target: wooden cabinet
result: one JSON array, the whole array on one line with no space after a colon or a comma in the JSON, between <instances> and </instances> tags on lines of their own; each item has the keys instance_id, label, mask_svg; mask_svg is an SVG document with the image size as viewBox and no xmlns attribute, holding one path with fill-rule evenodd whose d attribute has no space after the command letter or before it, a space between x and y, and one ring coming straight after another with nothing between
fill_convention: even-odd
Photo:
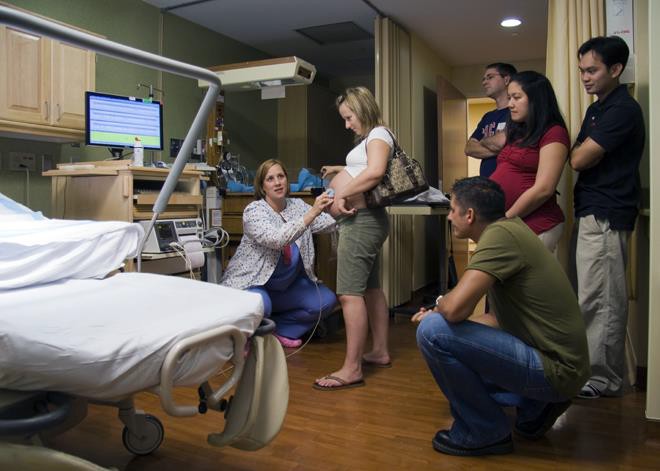
<instances>
[{"instance_id":1,"label":"wooden cabinet","mask_svg":"<svg viewBox=\"0 0 660 471\"><path fill-rule=\"evenodd\" d=\"M130 222L151 219L153 205L168 174L168 169L138 167L128 167L128 161L100 161L69 165L59 164L57 170L46 171L42 175L52 177L52 217L66 219L120 220ZM194 218L199 216L203 200L200 188L202 172L194 170L185 170L181 176L172 195L165 211L159 215L159 219Z\"/></svg>"},{"instance_id":2,"label":"wooden cabinet","mask_svg":"<svg viewBox=\"0 0 660 471\"><path fill-rule=\"evenodd\" d=\"M84 140L85 118L84 92L95 89L95 56L93 52L6 26L0 26L0 131L49 137L64 140Z\"/></svg>"},{"instance_id":3,"label":"wooden cabinet","mask_svg":"<svg viewBox=\"0 0 660 471\"><path fill-rule=\"evenodd\" d=\"M243 234L242 218L244 209L250 202L254 201L254 195L245 193L227 193L223 201L223 228L230 234L230 244L223 252L223 263L225 267L230 257L234 254ZM336 254L332 247L332 234L314 234L315 256L315 272L318 278L327 286L335 292L336 286ZM291 193L291 197L301 198L309 204L313 204L315 198L309 192Z\"/></svg>"}]
</instances>

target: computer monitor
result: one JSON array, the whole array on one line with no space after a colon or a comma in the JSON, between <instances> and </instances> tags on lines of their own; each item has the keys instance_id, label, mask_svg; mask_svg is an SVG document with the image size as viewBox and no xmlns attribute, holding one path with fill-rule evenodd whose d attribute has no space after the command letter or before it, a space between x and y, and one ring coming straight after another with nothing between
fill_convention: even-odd
<instances>
[{"instance_id":1,"label":"computer monitor","mask_svg":"<svg viewBox=\"0 0 660 471\"><path fill-rule=\"evenodd\" d=\"M109 147L113 155L120 158L123 148L132 148L136 137L139 137L145 149L163 150L163 130L162 107L161 103L153 100L91 92L86 92L86 144Z\"/></svg>"}]
</instances>

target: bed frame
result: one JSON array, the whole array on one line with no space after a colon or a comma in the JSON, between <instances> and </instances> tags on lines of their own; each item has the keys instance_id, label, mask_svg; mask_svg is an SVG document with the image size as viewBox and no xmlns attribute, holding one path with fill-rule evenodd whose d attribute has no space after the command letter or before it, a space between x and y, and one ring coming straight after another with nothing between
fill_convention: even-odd
<instances>
[{"instance_id":1,"label":"bed frame","mask_svg":"<svg viewBox=\"0 0 660 471\"><path fill-rule=\"evenodd\" d=\"M280 361L278 376L276 383L288 402L288 382L283 351L268 333L273 330L274 324L263 328L251 341L251 350L246 360L244 355L246 340L238 329L226 326L182 340L171 349L162 365L160 385L155 388L164 410L172 416L189 416L204 412L208 408L222 411L228 407L224 397L235 385L251 393L236 401L236 407L230 407L226 413L227 419L224 432L209 436L209 443L219 446L228 444L244 449L258 449L274 437L282 423L286 406L273 413L273 408L282 408L282 403L271 405L260 395L262 386L268 388L265 381L274 379L271 365L264 366L264 362ZM0 5L0 23L59 40L111 57L154 69L209 83L208 89L154 205L152 218L138 249L138 272L141 268L141 253L145 242L159 214L165 210L171 195L190 155L195 141L205 128L206 120L215 103L221 84L218 75L206 69L133 48L105 39L20 11ZM173 399L173 367L188 348L212 342L219 337L229 335L233 338L234 355L232 359L234 370L232 377L215 392L206 382L199 388L200 404L196 406L177 405ZM45 428L59 427L69 420L77 398L53 393L16 393L0 391L11 402L20 404L37 401L55 404L55 409L34 418L20 418L16 420L0 420L0 435L35 436ZM135 410L131 396L111 404L119 407L119 417L126 426L123 435L124 443L129 450L140 455L150 453L159 447L163 437L163 428L158 419ZM0 442L0 466L5 458L15 465L24 450ZM43 449L37 451L27 450L27 462L45 453ZM270 414L269 426L260 423L260 414ZM243 377L245 364L251 370L248 378ZM255 376L259 372L272 375L265 379ZM55 460L56 451L45 458Z\"/></svg>"}]
</instances>

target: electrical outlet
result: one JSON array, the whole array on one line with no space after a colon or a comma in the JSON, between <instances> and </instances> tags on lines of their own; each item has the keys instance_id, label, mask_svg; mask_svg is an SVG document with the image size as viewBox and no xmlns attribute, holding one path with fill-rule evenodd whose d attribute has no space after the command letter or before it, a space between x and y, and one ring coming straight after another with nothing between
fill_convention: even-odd
<instances>
[{"instance_id":1,"label":"electrical outlet","mask_svg":"<svg viewBox=\"0 0 660 471\"><path fill-rule=\"evenodd\" d=\"M26 169L30 171L36 171L36 157L34 153L10 152L9 155L9 170L16 171L23 171Z\"/></svg>"}]
</instances>

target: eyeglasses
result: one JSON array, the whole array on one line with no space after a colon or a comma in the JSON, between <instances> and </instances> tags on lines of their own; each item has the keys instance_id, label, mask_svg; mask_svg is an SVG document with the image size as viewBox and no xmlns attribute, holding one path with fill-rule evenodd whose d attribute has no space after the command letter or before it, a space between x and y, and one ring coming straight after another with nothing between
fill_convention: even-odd
<instances>
[{"instance_id":1,"label":"eyeglasses","mask_svg":"<svg viewBox=\"0 0 660 471\"><path fill-rule=\"evenodd\" d=\"M500 76L503 77L503 75L498 73L494 73L496 74L489 74L482 77L482 82L485 81L489 81L493 80L496 76Z\"/></svg>"}]
</instances>

